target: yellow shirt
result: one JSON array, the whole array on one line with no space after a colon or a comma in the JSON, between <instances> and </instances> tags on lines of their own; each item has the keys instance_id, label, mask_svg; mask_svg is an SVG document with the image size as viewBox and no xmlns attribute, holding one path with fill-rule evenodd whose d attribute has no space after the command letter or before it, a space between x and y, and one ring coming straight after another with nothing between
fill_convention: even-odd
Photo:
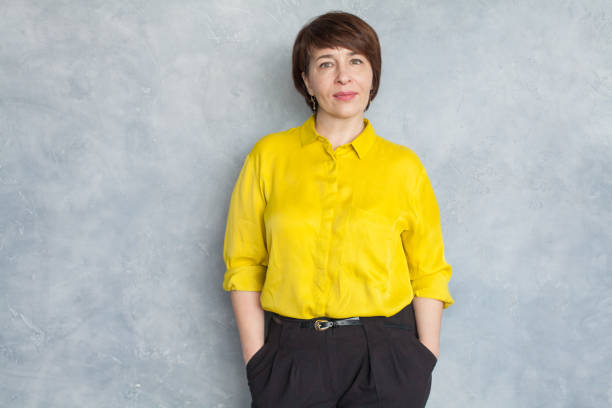
<instances>
[{"instance_id":1,"label":"yellow shirt","mask_svg":"<svg viewBox=\"0 0 612 408\"><path fill-rule=\"evenodd\" d=\"M232 192L226 226L223 253L226 270L223 283L223 290L261 291L261 304L263 309L294 318L310 319L316 317L389 316L396 313L418 296L441 300L445 309L453 303L448 288L452 268L445 260L438 205L428 176L419 158L411 149L384 139L375 133L368 119L364 119L365 128L353 141L333 149L331 143L316 132L314 115L302 125L282 132L269 134L258 140L246 157Z\"/></svg>"}]
</instances>

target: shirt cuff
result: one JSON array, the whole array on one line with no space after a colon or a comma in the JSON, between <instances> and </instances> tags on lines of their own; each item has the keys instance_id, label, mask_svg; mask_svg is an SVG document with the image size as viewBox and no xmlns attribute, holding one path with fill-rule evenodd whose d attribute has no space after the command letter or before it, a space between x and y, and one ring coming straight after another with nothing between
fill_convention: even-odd
<instances>
[{"instance_id":1,"label":"shirt cuff","mask_svg":"<svg viewBox=\"0 0 612 408\"><path fill-rule=\"evenodd\" d=\"M435 274L431 275L426 275L417 279L412 282L413 291L415 296L426 298L431 298L439 300L443 302L443 309L447 308L454 303L454 301L449 293L448 284L448 279L443 274Z\"/></svg>"},{"instance_id":2,"label":"shirt cuff","mask_svg":"<svg viewBox=\"0 0 612 408\"><path fill-rule=\"evenodd\" d=\"M264 283L267 267L260 265L249 265L245 266L237 267L230 269L228 269L225 274L222 288L227 291L237 290L248 291L261 291Z\"/></svg>"}]
</instances>

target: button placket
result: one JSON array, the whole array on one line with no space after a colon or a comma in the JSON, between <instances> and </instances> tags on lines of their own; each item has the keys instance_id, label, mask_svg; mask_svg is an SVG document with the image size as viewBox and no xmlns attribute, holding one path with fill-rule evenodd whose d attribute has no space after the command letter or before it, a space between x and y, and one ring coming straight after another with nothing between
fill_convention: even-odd
<instances>
[{"instance_id":1,"label":"button placket","mask_svg":"<svg viewBox=\"0 0 612 408\"><path fill-rule=\"evenodd\" d=\"M321 221L320 228L320 237L317 248L317 273L315 279L315 284L319 289L321 294L318 298L316 308L322 311L326 309L325 299L329 290L328 262L330 253L332 229L334 214L334 196L337 189L337 174L335 166L335 156L331 144L327 138L319 135L316 139L321 143L326 156L323 166L324 172L321 201L322 205Z\"/></svg>"},{"instance_id":2,"label":"button placket","mask_svg":"<svg viewBox=\"0 0 612 408\"><path fill-rule=\"evenodd\" d=\"M331 245L333 232L334 220L336 211L338 187L338 177L337 158L330 142L325 138L321 137L324 144L325 152L330 156L325 167L327 174L325 178L327 181L323 198L323 208L321 224L321 257L320 272L316 284L321 289L323 296L321 296L320 310L325 311L327 306L325 300L328 296L331 288L330 282L335 278L330 275L330 270L329 266L331 255Z\"/></svg>"}]
</instances>

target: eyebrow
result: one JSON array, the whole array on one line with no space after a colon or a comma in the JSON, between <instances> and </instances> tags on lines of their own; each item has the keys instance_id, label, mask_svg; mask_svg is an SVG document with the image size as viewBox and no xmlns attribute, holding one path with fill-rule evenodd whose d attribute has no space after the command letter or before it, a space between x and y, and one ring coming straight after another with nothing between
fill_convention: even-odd
<instances>
[{"instance_id":1,"label":"eyebrow","mask_svg":"<svg viewBox=\"0 0 612 408\"><path fill-rule=\"evenodd\" d=\"M333 58L333 55L329 54L324 54L326 55L322 55L316 58L315 61L316 61L322 58ZM351 56L359 54L358 52L352 51L347 55Z\"/></svg>"}]
</instances>

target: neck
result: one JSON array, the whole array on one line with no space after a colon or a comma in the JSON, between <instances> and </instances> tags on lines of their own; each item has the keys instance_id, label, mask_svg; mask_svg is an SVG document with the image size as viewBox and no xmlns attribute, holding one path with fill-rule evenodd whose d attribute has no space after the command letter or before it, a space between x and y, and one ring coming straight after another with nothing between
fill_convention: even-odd
<instances>
[{"instance_id":1,"label":"neck","mask_svg":"<svg viewBox=\"0 0 612 408\"><path fill-rule=\"evenodd\" d=\"M349 118L340 118L332 116L323 111L318 111L315 117L315 127L317 132L328 139L334 148L341 145L351 142L355 138L364 130L364 117L363 113Z\"/></svg>"}]
</instances>

